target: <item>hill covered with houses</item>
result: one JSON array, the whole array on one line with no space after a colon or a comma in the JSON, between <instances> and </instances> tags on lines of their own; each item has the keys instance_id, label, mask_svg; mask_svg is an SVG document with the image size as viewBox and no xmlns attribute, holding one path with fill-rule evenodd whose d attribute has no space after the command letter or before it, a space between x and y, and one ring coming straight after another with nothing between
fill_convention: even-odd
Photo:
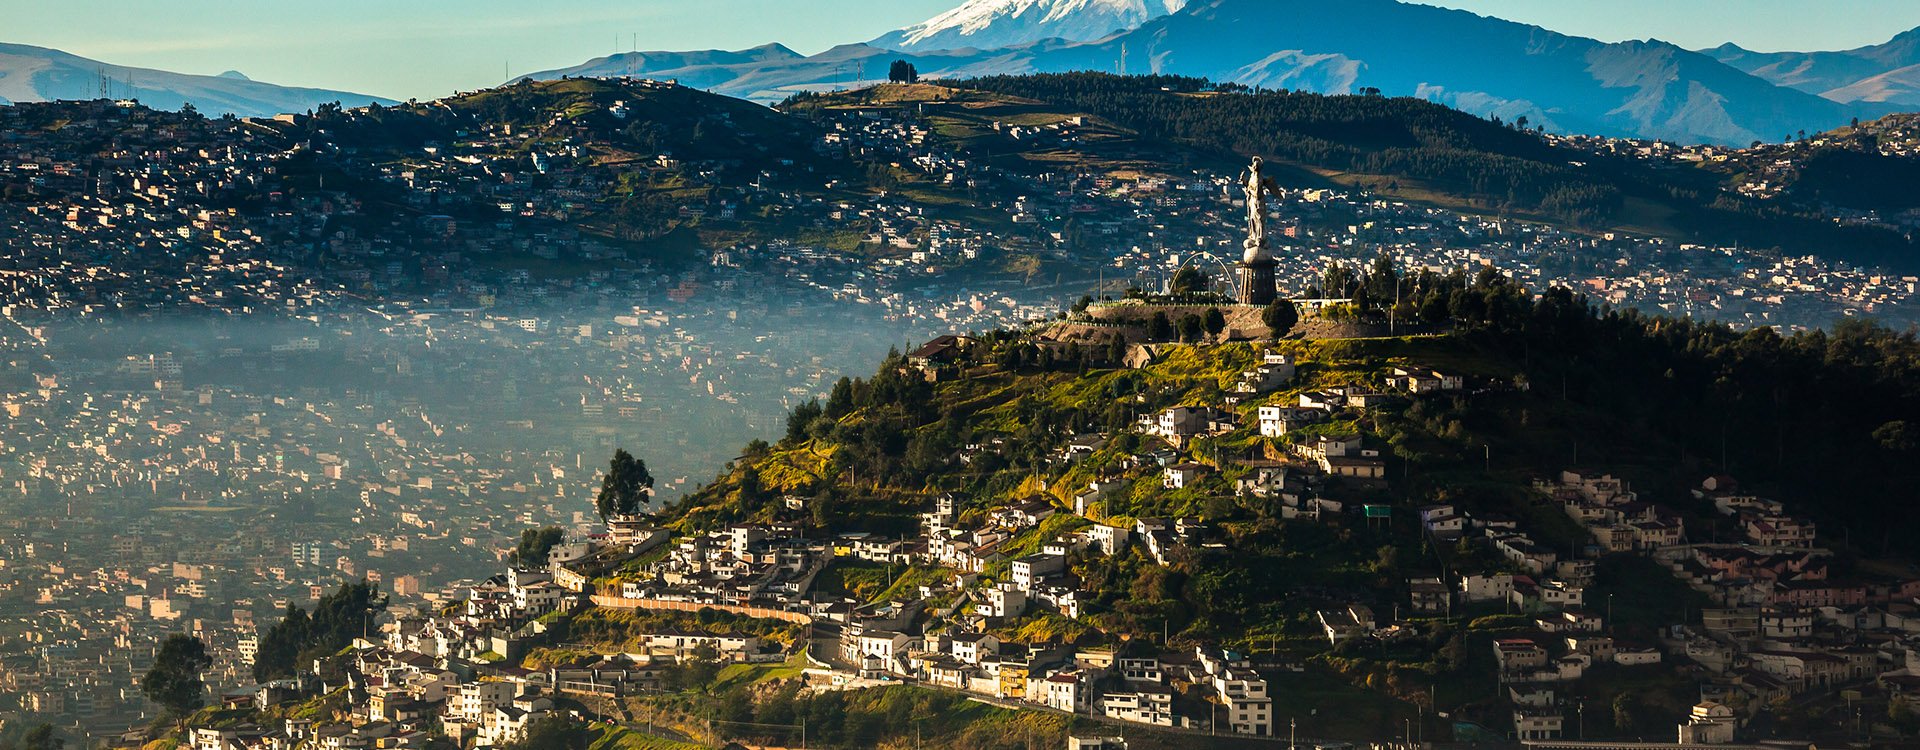
<instances>
[{"instance_id":1,"label":"hill covered with houses","mask_svg":"<svg viewBox=\"0 0 1920 750\"><path fill-rule=\"evenodd\" d=\"M184 721L195 746L331 738L348 747L397 737L525 747L571 732L634 748L809 741L830 747L906 746L915 739L983 749L1116 736L1137 747L1232 747L1232 736L1397 742L1660 737L1719 744L1910 733L1920 581L1907 566L1897 484L1910 480L1917 346L1912 337L1865 325L1789 337L1598 309L1561 288L1532 295L1490 269L1445 294L1418 336L1250 339L1216 331L1189 342L1054 340L1035 330L946 336L887 358L871 378L841 380L828 399L796 408L782 437L753 443L712 483L657 513L611 515L598 534L529 533L510 568L437 611L392 618L375 634L304 643L297 668Z\"/></svg>"}]
</instances>

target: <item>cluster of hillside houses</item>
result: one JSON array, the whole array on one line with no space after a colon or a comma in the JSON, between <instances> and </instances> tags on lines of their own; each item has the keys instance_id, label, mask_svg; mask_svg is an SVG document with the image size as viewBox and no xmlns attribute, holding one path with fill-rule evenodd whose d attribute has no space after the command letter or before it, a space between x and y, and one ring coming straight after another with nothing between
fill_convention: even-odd
<instances>
[{"instance_id":1,"label":"cluster of hillside houses","mask_svg":"<svg viewBox=\"0 0 1920 750\"><path fill-rule=\"evenodd\" d=\"M971 511L960 494L935 495L914 533L897 538L857 530L818 538L793 521L737 524L677 539L637 518L612 519L608 533L554 547L544 570L513 570L473 586L456 608L395 621L375 640L319 665L300 682L261 690L348 688L360 721L344 728L293 726L258 733L265 738L316 736L326 748L408 747L407 733L427 728L480 745L502 742L565 696L616 696L656 686L664 671L691 660L757 662L798 658L757 638L675 629L634 635L635 653L597 654L535 671L513 667L533 646L555 646L542 615L587 606L699 612L706 609L784 620L806 630L808 685L827 690L909 682L1073 713L1153 726L1272 736L1282 722L1262 670L1293 669L1209 645L1176 652L1081 647L1043 639L1015 642L1001 626L1037 612L1080 619L1089 593L1070 570L1070 560L1136 549L1159 564L1176 564L1196 551L1222 545L1220 532L1198 519L1143 517L1112 524L1103 507L1134 482L1158 482L1165 491L1197 486L1219 469L1182 457L1192 438L1238 429L1234 413L1207 404L1164 409L1140 420L1138 430L1159 439L1121 462L1131 474L1097 477L1059 501L1043 494ZM1500 683L1511 703L1514 737L1543 742L1564 736L1567 707L1554 692L1602 664L1633 668L1685 655L1710 674L1704 701L1681 728L1681 736L1725 743L1749 707L1774 698L1876 677L1889 686L1920 687L1912 645L1920 627L1913 605L1920 583L1858 585L1829 580L1829 553L1815 545L1812 523L1785 514L1778 503L1736 493L1729 478L1710 478L1695 494L1747 538L1722 544L1688 539L1686 515L1640 499L1621 479L1570 471L1535 485L1545 510L1563 513L1592 540L1564 550L1535 538L1516 519L1444 502L1417 509L1418 531L1438 548L1480 549L1481 566L1406 581L1406 614L1435 617L1490 610L1523 616L1530 630L1492 643ZM1319 492L1325 482L1378 483L1385 461L1358 436L1320 434L1291 443L1287 460L1246 460L1235 483L1209 488L1275 500L1283 518L1366 517ZM1599 556L1641 555L1714 600L1701 625L1664 625L1655 637L1623 638L1589 595ZM1350 386L1302 393L1287 406L1259 406L1262 433L1285 434L1345 410L1464 388L1463 380L1423 367L1394 368L1391 395ZM1327 643L1395 638L1418 630L1399 610L1383 619L1376 600L1323 609L1317 615ZM816 585L830 566L885 570L888 595L860 599ZM1292 359L1275 353L1241 376L1236 394L1269 393L1294 377ZM1112 435L1082 435L1067 440L1054 458L1068 464L1105 449ZM1033 531L1062 515L1072 516L1061 532L1034 543ZM895 585L894 570L940 572L924 583ZM810 500L795 496L778 500L784 511L804 513ZM615 586L592 582L618 570Z\"/></svg>"}]
</instances>

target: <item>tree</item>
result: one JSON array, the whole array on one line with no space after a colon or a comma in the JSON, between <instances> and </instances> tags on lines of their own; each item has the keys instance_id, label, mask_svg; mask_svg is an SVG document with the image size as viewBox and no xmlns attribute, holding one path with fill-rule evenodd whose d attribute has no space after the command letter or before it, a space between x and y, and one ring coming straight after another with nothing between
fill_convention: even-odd
<instances>
[{"instance_id":1,"label":"tree","mask_svg":"<svg viewBox=\"0 0 1920 750\"><path fill-rule=\"evenodd\" d=\"M546 568L548 556L552 548L564 540L565 530L557 526L550 526L541 528L530 528L523 530L518 546L511 554L510 560L517 564L535 568Z\"/></svg>"},{"instance_id":2,"label":"tree","mask_svg":"<svg viewBox=\"0 0 1920 750\"><path fill-rule=\"evenodd\" d=\"M150 700L166 709L174 717L184 716L203 706L205 689L200 673L211 666L213 661L204 644L198 638L182 633L174 633L163 642L152 666L141 680L141 692Z\"/></svg>"},{"instance_id":3,"label":"tree","mask_svg":"<svg viewBox=\"0 0 1920 750\"><path fill-rule=\"evenodd\" d=\"M1262 321L1268 327L1270 337L1276 339L1280 338L1290 331L1298 323L1298 312L1291 300L1281 299L1276 299L1262 311Z\"/></svg>"},{"instance_id":4,"label":"tree","mask_svg":"<svg viewBox=\"0 0 1920 750\"><path fill-rule=\"evenodd\" d=\"M1213 308L1209 308L1204 318L1203 324L1208 334L1216 337L1222 333L1226 327L1226 322L1223 315L1217 307Z\"/></svg>"},{"instance_id":5,"label":"tree","mask_svg":"<svg viewBox=\"0 0 1920 750\"><path fill-rule=\"evenodd\" d=\"M825 407L825 414L835 419L843 417L851 413L855 408L855 392L854 385L851 379L843 376L834 384Z\"/></svg>"},{"instance_id":6,"label":"tree","mask_svg":"<svg viewBox=\"0 0 1920 750\"><path fill-rule=\"evenodd\" d=\"M1152 341L1160 342L1170 340L1174 334L1174 330L1170 320L1164 312L1155 312L1148 325L1148 338Z\"/></svg>"},{"instance_id":7,"label":"tree","mask_svg":"<svg viewBox=\"0 0 1920 750\"><path fill-rule=\"evenodd\" d=\"M768 498L758 469L750 464L742 468L738 484L738 492L740 501L747 507L756 507Z\"/></svg>"},{"instance_id":8,"label":"tree","mask_svg":"<svg viewBox=\"0 0 1920 750\"><path fill-rule=\"evenodd\" d=\"M1189 267L1178 270L1172 280L1170 291L1174 296L1182 296L1207 291L1209 287L1209 280L1206 275L1197 268Z\"/></svg>"},{"instance_id":9,"label":"tree","mask_svg":"<svg viewBox=\"0 0 1920 750\"><path fill-rule=\"evenodd\" d=\"M1613 723L1616 730L1623 733L1631 732L1638 719L1635 701L1630 693L1624 692L1616 695L1611 707Z\"/></svg>"},{"instance_id":10,"label":"tree","mask_svg":"<svg viewBox=\"0 0 1920 750\"><path fill-rule=\"evenodd\" d=\"M913 64L905 60L897 59L890 65L889 82L896 83L917 83L918 79L917 70Z\"/></svg>"},{"instance_id":11,"label":"tree","mask_svg":"<svg viewBox=\"0 0 1920 750\"><path fill-rule=\"evenodd\" d=\"M632 515L640 510L651 494L654 483L654 479L643 461L636 458L623 449L617 449L596 499L596 509L603 520L613 516Z\"/></svg>"},{"instance_id":12,"label":"tree","mask_svg":"<svg viewBox=\"0 0 1920 750\"><path fill-rule=\"evenodd\" d=\"M1192 342L1200 339L1205 329L1204 320L1198 314L1189 314L1182 317L1178 325L1180 339L1184 342Z\"/></svg>"},{"instance_id":13,"label":"tree","mask_svg":"<svg viewBox=\"0 0 1920 750\"><path fill-rule=\"evenodd\" d=\"M1894 420L1883 424L1871 433L1872 438L1888 451L1899 452L1907 452L1913 450L1916 444L1915 436L1905 420Z\"/></svg>"},{"instance_id":14,"label":"tree","mask_svg":"<svg viewBox=\"0 0 1920 750\"><path fill-rule=\"evenodd\" d=\"M41 723L32 727L17 739L11 738L0 742L0 750L62 750L67 743L55 731L50 723Z\"/></svg>"},{"instance_id":15,"label":"tree","mask_svg":"<svg viewBox=\"0 0 1920 750\"><path fill-rule=\"evenodd\" d=\"M504 745L505 750L585 750L591 738L587 727L577 720L558 714L550 714L528 723L519 736Z\"/></svg>"},{"instance_id":16,"label":"tree","mask_svg":"<svg viewBox=\"0 0 1920 750\"><path fill-rule=\"evenodd\" d=\"M817 400L811 400L795 407L788 419L786 441L792 443L797 443L806 440L809 435L809 429L825 412Z\"/></svg>"},{"instance_id":17,"label":"tree","mask_svg":"<svg viewBox=\"0 0 1920 750\"><path fill-rule=\"evenodd\" d=\"M332 654L349 644L353 638L371 633L376 612L384 609L385 602L371 582L344 583L338 590L321 598L310 613L289 603L284 618L268 630L261 638L253 669L255 681L263 681L294 676L298 666L320 656Z\"/></svg>"}]
</instances>

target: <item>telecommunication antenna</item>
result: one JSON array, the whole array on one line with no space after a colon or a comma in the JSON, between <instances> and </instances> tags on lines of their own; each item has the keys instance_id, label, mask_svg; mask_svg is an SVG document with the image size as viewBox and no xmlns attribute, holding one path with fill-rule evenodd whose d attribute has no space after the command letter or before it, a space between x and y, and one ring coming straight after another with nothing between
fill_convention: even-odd
<instances>
[{"instance_id":1,"label":"telecommunication antenna","mask_svg":"<svg viewBox=\"0 0 1920 750\"><path fill-rule=\"evenodd\" d=\"M1125 76L1128 72L1127 59L1128 51L1126 43L1122 42L1120 56L1120 75Z\"/></svg>"},{"instance_id":2,"label":"telecommunication antenna","mask_svg":"<svg viewBox=\"0 0 1920 750\"><path fill-rule=\"evenodd\" d=\"M110 91L111 79L103 66L96 69L97 74L98 98L103 99L111 99Z\"/></svg>"}]
</instances>

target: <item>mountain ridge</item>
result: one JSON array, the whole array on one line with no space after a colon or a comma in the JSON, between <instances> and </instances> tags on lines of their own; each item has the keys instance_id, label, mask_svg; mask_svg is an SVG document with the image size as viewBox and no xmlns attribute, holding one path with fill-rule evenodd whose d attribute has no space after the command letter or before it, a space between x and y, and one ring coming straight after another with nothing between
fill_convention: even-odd
<instances>
[{"instance_id":1,"label":"mountain ridge","mask_svg":"<svg viewBox=\"0 0 1920 750\"><path fill-rule=\"evenodd\" d=\"M1888 103L1906 106L1920 106L1920 89L1912 85L1920 77L1920 35L1920 27L1899 33L1883 43L1836 51L1793 51L1761 52L1747 49L1731 42L1701 52L1731 66L1779 85L1818 95L1841 103L1864 102Z\"/></svg>"},{"instance_id":2,"label":"mountain ridge","mask_svg":"<svg viewBox=\"0 0 1920 750\"><path fill-rule=\"evenodd\" d=\"M993 75L1085 71L1181 75L1264 88L1294 88L1337 95L1378 88L1387 95L1424 97L1484 117L1521 118L1555 131L1729 145L1774 140L1784 133L1826 130L1858 117L1875 118L1895 110L1893 105L1867 101L1841 103L1769 81L1704 54L1656 40L1609 43L1468 12L1387 0L1357 0L1334 7L1302 0L1195 0L1176 12L1144 21L1140 27L1089 41L1047 38L999 48L893 49L873 44L844 44L814 55L763 62L622 67L599 60L534 76L635 75L669 78L720 93L770 104L798 93L836 90L875 82L896 58L914 64L922 78L953 80ZM1905 82L1890 79L1882 87L1900 90Z\"/></svg>"},{"instance_id":3,"label":"mountain ridge","mask_svg":"<svg viewBox=\"0 0 1920 750\"><path fill-rule=\"evenodd\" d=\"M186 103L207 114L261 117L309 111L332 101L350 107L376 103L389 106L399 102L382 97L328 89L282 86L253 80L233 71L215 75L199 75L105 63L60 50L24 44L0 43L0 103L107 98L131 98L158 109L178 109ZM106 91L101 90L103 75L106 80Z\"/></svg>"}]
</instances>

